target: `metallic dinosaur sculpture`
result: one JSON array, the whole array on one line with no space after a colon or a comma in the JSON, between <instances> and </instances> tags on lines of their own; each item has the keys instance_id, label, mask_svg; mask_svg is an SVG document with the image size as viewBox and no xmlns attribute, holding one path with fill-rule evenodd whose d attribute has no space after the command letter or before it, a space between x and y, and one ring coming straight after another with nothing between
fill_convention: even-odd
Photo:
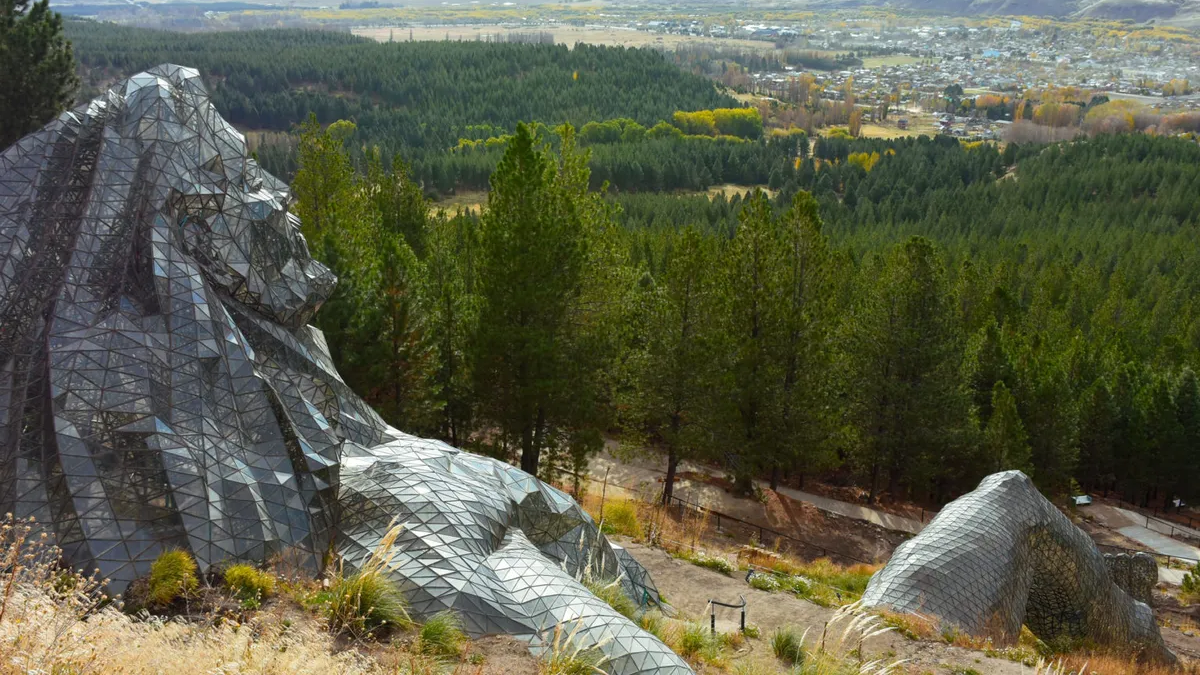
<instances>
[{"instance_id":1,"label":"metallic dinosaur sculpture","mask_svg":"<svg viewBox=\"0 0 1200 675\"><path fill-rule=\"evenodd\" d=\"M288 204L288 187L258 168L241 135L214 111L197 71L167 64L133 77L0 153L0 508L42 522L74 565L99 568L119 593L167 546L191 550L202 568L285 556L317 573L332 547L353 567L367 556L394 518L405 525L393 576L406 590L418 616L454 608L473 634L512 633L539 645L540 636L564 622L584 645L598 645L616 675L692 672L669 648L593 596L578 580L583 574L622 579L626 591L642 602L658 599L652 582L635 560L608 542L570 497L509 466L391 429L341 382L320 332L307 324L337 282L329 271L311 258Z\"/></svg>"},{"instance_id":2,"label":"metallic dinosaur sculpture","mask_svg":"<svg viewBox=\"0 0 1200 675\"><path fill-rule=\"evenodd\" d=\"M1018 470L989 475L976 490L951 503L916 537L899 546L886 566L871 579L863 599L864 605L929 616L974 635L1015 642L1023 624L1042 640L1085 639L1101 645L1132 646L1151 659L1174 661L1175 657L1165 646L1150 608L1123 590L1120 583L1141 597L1148 598L1147 575L1158 571L1152 558L1145 555L1107 561L1091 540L1037 490L1030 479Z\"/></svg>"}]
</instances>

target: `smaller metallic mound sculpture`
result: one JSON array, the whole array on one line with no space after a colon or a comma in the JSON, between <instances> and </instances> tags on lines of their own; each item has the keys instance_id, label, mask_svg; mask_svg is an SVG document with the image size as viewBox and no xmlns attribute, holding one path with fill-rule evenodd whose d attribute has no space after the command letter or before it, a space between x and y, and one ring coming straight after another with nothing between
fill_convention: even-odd
<instances>
[{"instance_id":1,"label":"smaller metallic mound sculpture","mask_svg":"<svg viewBox=\"0 0 1200 675\"><path fill-rule=\"evenodd\" d=\"M888 564L872 578L862 600L865 606L930 616L971 634L1005 643L1015 642L1023 624L1042 640L1085 639L1099 645L1128 647L1155 661L1175 662L1175 657L1165 646L1150 608L1123 590L1119 580L1138 595L1144 590L1148 567L1145 559L1106 560L1090 538L1039 493L1028 476L1015 470L986 477L976 490L949 504L918 536L898 547Z\"/></svg>"}]
</instances>

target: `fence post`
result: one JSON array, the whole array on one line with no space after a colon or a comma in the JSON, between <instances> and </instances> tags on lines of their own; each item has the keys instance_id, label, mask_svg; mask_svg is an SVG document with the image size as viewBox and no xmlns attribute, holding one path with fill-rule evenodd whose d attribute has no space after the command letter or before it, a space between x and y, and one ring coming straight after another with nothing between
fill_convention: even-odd
<instances>
[{"instance_id":1,"label":"fence post","mask_svg":"<svg viewBox=\"0 0 1200 675\"><path fill-rule=\"evenodd\" d=\"M743 596L742 601L740 623L740 629L743 634L746 630L746 602Z\"/></svg>"},{"instance_id":2,"label":"fence post","mask_svg":"<svg viewBox=\"0 0 1200 675\"><path fill-rule=\"evenodd\" d=\"M715 619L715 604L710 603L710 630L712 635L716 636Z\"/></svg>"}]
</instances>

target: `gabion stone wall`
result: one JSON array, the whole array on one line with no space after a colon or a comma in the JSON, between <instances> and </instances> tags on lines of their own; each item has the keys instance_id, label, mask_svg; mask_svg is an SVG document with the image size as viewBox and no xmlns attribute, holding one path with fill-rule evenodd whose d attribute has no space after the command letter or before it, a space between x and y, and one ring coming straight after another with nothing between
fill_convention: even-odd
<instances>
[{"instance_id":1,"label":"gabion stone wall","mask_svg":"<svg viewBox=\"0 0 1200 675\"><path fill-rule=\"evenodd\" d=\"M1150 605L1153 600L1153 590L1158 581L1158 567L1157 562L1150 554L1138 552L1131 554L1120 553L1116 554L1105 554L1105 561L1114 583L1135 600Z\"/></svg>"},{"instance_id":2,"label":"gabion stone wall","mask_svg":"<svg viewBox=\"0 0 1200 675\"><path fill-rule=\"evenodd\" d=\"M119 593L167 546L189 549L204 570L238 560L262 561L278 555L318 573L332 545L345 554L351 567L361 561L395 517L406 526L394 578L405 588L419 617L449 607L461 612L473 634L504 631L533 641L564 621L585 645L601 645L616 675L692 672L667 647L591 595L578 581L588 568L597 578L621 575L627 592L644 603L658 599L652 583L637 562L609 544L570 497L513 468L391 429L341 382L320 332L307 324L337 280L311 257L288 206L288 187L261 170L247 152L244 138L215 112L196 70L166 65L135 76L0 153L0 509L42 522L74 566L99 569Z\"/></svg>"},{"instance_id":3,"label":"gabion stone wall","mask_svg":"<svg viewBox=\"0 0 1200 675\"><path fill-rule=\"evenodd\" d=\"M974 491L951 503L916 537L899 546L886 566L871 579L863 599L865 605L930 616L978 637L990 637L1002 643L1016 641L1023 624L1044 641L1060 638L1086 639L1102 645L1115 645L1141 651L1151 658L1174 662L1175 657L1164 645L1151 609L1122 590L1109 570L1109 564L1090 538L1040 494L1029 478L1018 470L989 475ZM1144 561L1114 564L1144 576L1148 570Z\"/></svg>"}]
</instances>

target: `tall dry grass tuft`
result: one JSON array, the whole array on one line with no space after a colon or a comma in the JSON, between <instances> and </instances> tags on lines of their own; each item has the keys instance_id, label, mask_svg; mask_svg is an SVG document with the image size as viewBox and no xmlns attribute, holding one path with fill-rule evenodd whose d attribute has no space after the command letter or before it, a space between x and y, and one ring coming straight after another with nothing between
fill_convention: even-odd
<instances>
[{"instance_id":1,"label":"tall dry grass tuft","mask_svg":"<svg viewBox=\"0 0 1200 675\"><path fill-rule=\"evenodd\" d=\"M1076 673L1086 673L1090 675L1196 675L1200 670L1195 662L1185 662L1177 666L1173 666L1155 663L1139 662L1137 655L1123 655L1107 653L1100 651L1082 651L1052 657L1038 661L1035 675L1072 675Z\"/></svg>"},{"instance_id":2,"label":"tall dry grass tuft","mask_svg":"<svg viewBox=\"0 0 1200 675\"><path fill-rule=\"evenodd\" d=\"M840 675L849 670L860 675L889 675L899 672L906 660L889 661L882 658L868 660L864 658L863 646L866 641L892 631L879 616L864 611L859 601L839 609L825 626L815 648L806 651L805 675Z\"/></svg>"},{"instance_id":3,"label":"tall dry grass tuft","mask_svg":"<svg viewBox=\"0 0 1200 675\"><path fill-rule=\"evenodd\" d=\"M356 639L366 639L392 629L405 629L413 626L407 603L401 592L387 576L394 566L393 561L398 552L394 550L396 541L404 526L393 520L384 536L358 571L348 576L339 568L330 587L326 604L326 614L334 630L345 633Z\"/></svg>"},{"instance_id":4,"label":"tall dry grass tuft","mask_svg":"<svg viewBox=\"0 0 1200 675\"><path fill-rule=\"evenodd\" d=\"M603 666L607 660L600 650L606 640L587 648L579 641L578 635L583 623L578 623L569 631L561 624L554 627L552 636L543 636L544 650L539 661L538 675L606 675Z\"/></svg>"}]
</instances>

